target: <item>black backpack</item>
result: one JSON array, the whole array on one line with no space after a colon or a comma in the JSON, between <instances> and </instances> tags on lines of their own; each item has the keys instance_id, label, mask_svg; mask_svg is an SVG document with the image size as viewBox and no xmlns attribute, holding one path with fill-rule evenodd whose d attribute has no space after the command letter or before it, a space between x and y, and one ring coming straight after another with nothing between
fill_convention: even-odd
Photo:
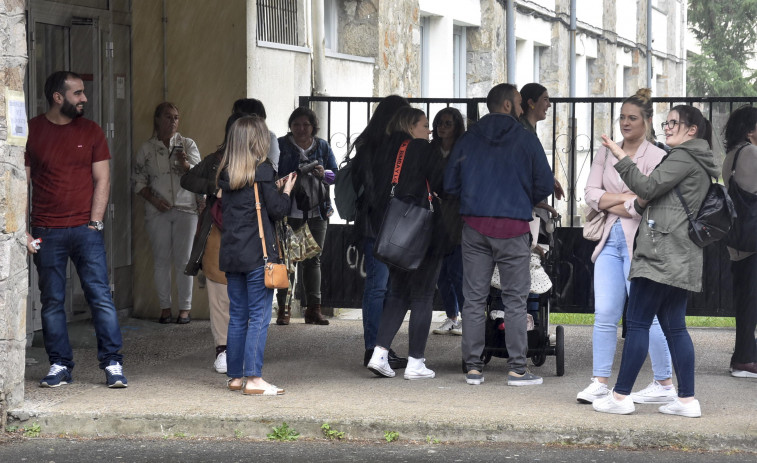
<instances>
[{"instance_id":1,"label":"black backpack","mask_svg":"<svg viewBox=\"0 0 757 463\"><path fill-rule=\"evenodd\" d=\"M757 251L757 195L749 192L741 188L736 181L734 177L738 156L742 149L749 145L743 145L735 154L733 163L731 176L729 182L728 193L734 204L737 215L737 218L727 236L727 245L732 248L746 252L752 252Z\"/></svg>"}]
</instances>

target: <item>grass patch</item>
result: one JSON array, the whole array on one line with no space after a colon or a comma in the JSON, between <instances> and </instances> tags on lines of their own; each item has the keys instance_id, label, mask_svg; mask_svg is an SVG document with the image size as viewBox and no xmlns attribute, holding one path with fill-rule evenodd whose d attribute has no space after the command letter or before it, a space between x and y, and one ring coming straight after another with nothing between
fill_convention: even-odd
<instances>
[{"instance_id":1,"label":"grass patch","mask_svg":"<svg viewBox=\"0 0 757 463\"><path fill-rule=\"evenodd\" d=\"M688 327L735 327L735 318L729 317L686 316L686 323ZM586 325L591 326L594 322L594 314L558 313L552 313L550 316L550 323L553 325Z\"/></svg>"}]
</instances>

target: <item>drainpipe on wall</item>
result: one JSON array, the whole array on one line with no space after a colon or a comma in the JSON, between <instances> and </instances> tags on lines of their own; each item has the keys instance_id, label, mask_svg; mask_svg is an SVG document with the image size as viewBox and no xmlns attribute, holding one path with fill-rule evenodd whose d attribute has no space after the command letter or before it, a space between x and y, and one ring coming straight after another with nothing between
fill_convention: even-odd
<instances>
[{"instance_id":1,"label":"drainpipe on wall","mask_svg":"<svg viewBox=\"0 0 757 463\"><path fill-rule=\"evenodd\" d=\"M507 82L515 85L516 73L516 42L514 24L515 14L513 0L507 0L506 5L506 53L507 75Z\"/></svg>"},{"instance_id":2,"label":"drainpipe on wall","mask_svg":"<svg viewBox=\"0 0 757 463\"><path fill-rule=\"evenodd\" d=\"M311 3L311 23L313 40L312 61L312 75L311 94L314 96L327 96L327 92L325 78L325 37L324 14L324 0L313 0ZM329 121L325 103L316 103L314 110L318 117L319 121ZM320 133L322 137L328 140L328 135L330 131L330 127L326 127L326 133Z\"/></svg>"},{"instance_id":3,"label":"drainpipe on wall","mask_svg":"<svg viewBox=\"0 0 757 463\"><path fill-rule=\"evenodd\" d=\"M570 47L569 86L569 96L574 99L576 91L576 33L577 29L576 12L576 0L570 0L570 24L569 28L570 38Z\"/></svg>"},{"instance_id":4,"label":"drainpipe on wall","mask_svg":"<svg viewBox=\"0 0 757 463\"><path fill-rule=\"evenodd\" d=\"M646 46L647 50L647 82L646 86L651 89L652 87L653 58L652 53L652 0L647 0L647 42Z\"/></svg>"},{"instance_id":5,"label":"drainpipe on wall","mask_svg":"<svg viewBox=\"0 0 757 463\"><path fill-rule=\"evenodd\" d=\"M163 93L163 101L167 101L167 35L167 4L166 0L163 0L162 4L163 6L162 24L163 30Z\"/></svg>"}]
</instances>

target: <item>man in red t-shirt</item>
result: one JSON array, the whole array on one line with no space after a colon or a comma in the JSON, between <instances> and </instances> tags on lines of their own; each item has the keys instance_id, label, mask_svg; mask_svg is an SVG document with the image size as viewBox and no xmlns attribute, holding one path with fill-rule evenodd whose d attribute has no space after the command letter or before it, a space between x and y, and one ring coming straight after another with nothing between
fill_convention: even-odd
<instances>
[{"instance_id":1,"label":"man in red t-shirt","mask_svg":"<svg viewBox=\"0 0 757 463\"><path fill-rule=\"evenodd\" d=\"M90 309L97 339L99 367L105 370L107 386L111 388L123 388L128 385L122 367L122 337L115 308L110 291L103 234L103 220L110 190L110 155L103 131L96 123L82 117L86 100L82 78L73 72L59 71L47 77L44 91L50 107L47 112L29 121L29 135L25 156L27 180L32 185L31 233L27 233L27 250L31 253L38 273L42 307L43 338L51 366L47 376L40 381L40 387L55 387L72 382L73 355L68 336L65 310L66 270L70 258L75 266Z\"/></svg>"}]
</instances>

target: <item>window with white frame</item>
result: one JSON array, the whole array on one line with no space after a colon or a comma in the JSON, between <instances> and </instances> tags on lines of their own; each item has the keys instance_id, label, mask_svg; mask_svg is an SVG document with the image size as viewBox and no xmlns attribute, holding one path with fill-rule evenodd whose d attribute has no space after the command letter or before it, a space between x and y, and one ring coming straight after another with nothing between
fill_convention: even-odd
<instances>
[{"instance_id":1,"label":"window with white frame","mask_svg":"<svg viewBox=\"0 0 757 463\"><path fill-rule=\"evenodd\" d=\"M466 88L467 83L466 70L467 52L466 35L466 31L465 27L455 26L453 30L453 97L458 98L465 98L467 93Z\"/></svg>"},{"instance_id":2,"label":"window with white frame","mask_svg":"<svg viewBox=\"0 0 757 463\"><path fill-rule=\"evenodd\" d=\"M276 43L299 46L297 21L298 13L298 0L257 0L257 40Z\"/></svg>"}]
</instances>

